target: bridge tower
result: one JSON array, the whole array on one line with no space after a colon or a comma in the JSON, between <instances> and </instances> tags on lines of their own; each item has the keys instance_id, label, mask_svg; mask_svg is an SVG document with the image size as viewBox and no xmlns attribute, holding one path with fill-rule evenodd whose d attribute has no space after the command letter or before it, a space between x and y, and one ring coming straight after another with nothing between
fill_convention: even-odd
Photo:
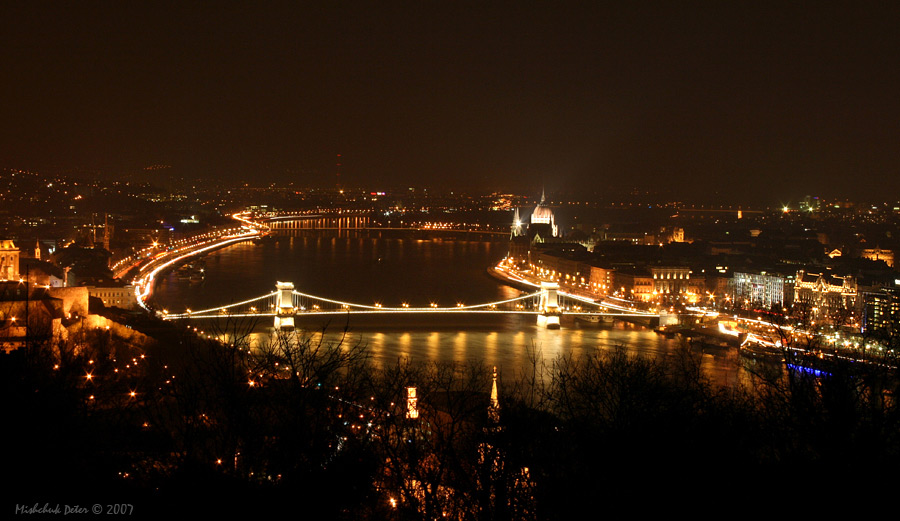
<instances>
[{"instance_id":1,"label":"bridge tower","mask_svg":"<svg viewBox=\"0 0 900 521\"><path fill-rule=\"evenodd\" d=\"M559 287L558 283L541 281L541 292L539 310L539 314L537 317L538 326L545 327L549 329L560 329L560 317L562 313L558 303L558 291Z\"/></svg>"},{"instance_id":2,"label":"bridge tower","mask_svg":"<svg viewBox=\"0 0 900 521\"><path fill-rule=\"evenodd\" d=\"M274 323L275 330L293 331L294 327L294 309L292 299L292 293L294 289L293 283L289 282L282 282L278 281L276 285L277 292L276 297L276 305Z\"/></svg>"}]
</instances>

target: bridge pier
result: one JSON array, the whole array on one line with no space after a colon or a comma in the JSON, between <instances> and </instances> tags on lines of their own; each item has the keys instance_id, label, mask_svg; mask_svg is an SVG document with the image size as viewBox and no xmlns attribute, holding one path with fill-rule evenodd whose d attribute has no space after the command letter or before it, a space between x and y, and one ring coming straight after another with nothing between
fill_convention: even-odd
<instances>
[{"instance_id":1,"label":"bridge pier","mask_svg":"<svg viewBox=\"0 0 900 521\"><path fill-rule=\"evenodd\" d=\"M659 316L659 327L664 327L670 325L677 325L681 323L681 317L676 314L670 314L661 312Z\"/></svg>"},{"instance_id":2,"label":"bridge pier","mask_svg":"<svg viewBox=\"0 0 900 521\"><path fill-rule=\"evenodd\" d=\"M558 304L558 293L559 285L555 282L547 282L541 281L541 292L539 310L539 314L537 317L537 323L539 327L545 327L548 329L560 329L560 317L562 313Z\"/></svg>"},{"instance_id":3,"label":"bridge pier","mask_svg":"<svg viewBox=\"0 0 900 521\"><path fill-rule=\"evenodd\" d=\"M279 282L276 283L277 296L276 294L276 306L274 322L274 327L276 331L294 331L294 313L292 293L294 289L293 283L289 282Z\"/></svg>"}]
</instances>

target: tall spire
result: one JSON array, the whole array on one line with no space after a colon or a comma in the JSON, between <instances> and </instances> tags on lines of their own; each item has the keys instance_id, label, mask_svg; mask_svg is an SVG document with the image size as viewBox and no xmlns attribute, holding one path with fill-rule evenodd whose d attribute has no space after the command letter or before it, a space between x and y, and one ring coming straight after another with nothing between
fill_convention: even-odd
<instances>
[{"instance_id":1,"label":"tall spire","mask_svg":"<svg viewBox=\"0 0 900 521\"><path fill-rule=\"evenodd\" d=\"M546 188L542 187L542 194L540 202L540 203L542 206L545 202L545 189Z\"/></svg>"},{"instance_id":2,"label":"tall spire","mask_svg":"<svg viewBox=\"0 0 900 521\"><path fill-rule=\"evenodd\" d=\"M500 406L499 402L497 378L498 375L496 366L493 367L492 382L492 386L490 400L490 405L488 411L488 415L490 420L495 423L499 422L499 414Z\"/></svg>"},{"instance_id":3,"label":"tall spire","mask_svg":"<svg viewBox=\"0 0 900 521\"><path fill-rule=\"evenodd\" d=\"M511 228L511 238L517 237L522 235L521 231L521 224L519 212L519 208L516 208L514 214L513 222Z\"/></svg>"},{"instance_id":4,"label":"tall spire","mask_svg":"<svg viewBox=\"0 0 900 521\"><path fill-rule=\"evenodd\" d=\"M104 227L103 244L105 250L110 251L110 238L108 218L108 213L105 213L104 222Z\"/></svg>"}]
</instances>

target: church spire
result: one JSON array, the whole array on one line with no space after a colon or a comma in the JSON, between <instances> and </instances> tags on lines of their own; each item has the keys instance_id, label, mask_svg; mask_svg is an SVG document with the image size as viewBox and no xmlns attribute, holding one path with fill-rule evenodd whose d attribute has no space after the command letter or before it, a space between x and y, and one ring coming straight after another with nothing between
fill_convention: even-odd
<instances>
[{"instance_id":1,"label":"church spire","mask_svg":"<svg viewBox=\"0 0 900 521\"><path fill-rule=\"evenodd\" d=\"M516 208L514 214L513 222L511 228L511 239L522 235L521 222L518 208Z\"/></svg>"},{"instance_id":2,"label":"church spire","mask_svg":"<svg viewBox=\"0 0 900 521\"><path fill-rule=\"evenodd\" d=\"M103 242L103 246L106 251L110 251L110 238L108 218L108 212L104 218L104 229Z\"/></svg>"},{"instance_id":3,"label":"church spire","mask_svg":"<svg viewBox=\"0 0 900 521\"><path fill-rule=\"evenodd\" d=\"M499 397L497 379L498 375L496 366L493 367L491 395L490 398L490 405L488 409L488 415L490 420L495 423L499 422L499 409L500 411Z\"/></svg>"}]
</instances>

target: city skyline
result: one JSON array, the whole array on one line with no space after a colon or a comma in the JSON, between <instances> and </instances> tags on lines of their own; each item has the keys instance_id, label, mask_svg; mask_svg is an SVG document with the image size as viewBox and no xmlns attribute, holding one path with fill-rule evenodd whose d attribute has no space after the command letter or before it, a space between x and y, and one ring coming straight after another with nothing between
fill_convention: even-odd
<instances>
[{"instance_id":1,"label":"city skyline","mask_svg":"<svg viewBox=\"0 0 900 521\"><path fill-rule=\"evenodd\" d=\"M322 185L336 184L338 167L346 185L430 185L483 190L545 185L551 191L577 186L592 190L642 188L680 196L691 194L769 202L780 193L862 198L876 188L882 193L897 192L898 76L895 66L897 9L860 8L759 10L737 5L710 9L617 8L573 5L520 8L423 6L414 9L315 7L276 3L263 8L198 4L163 8L123 5L4 6L2 67L8 76L0 90L4 128L0 146L0 167L98 173L110 177L136 173L150 180L164 175ZM166 164L165 172L145 169Z\"/></svg>"}]
</instances>

